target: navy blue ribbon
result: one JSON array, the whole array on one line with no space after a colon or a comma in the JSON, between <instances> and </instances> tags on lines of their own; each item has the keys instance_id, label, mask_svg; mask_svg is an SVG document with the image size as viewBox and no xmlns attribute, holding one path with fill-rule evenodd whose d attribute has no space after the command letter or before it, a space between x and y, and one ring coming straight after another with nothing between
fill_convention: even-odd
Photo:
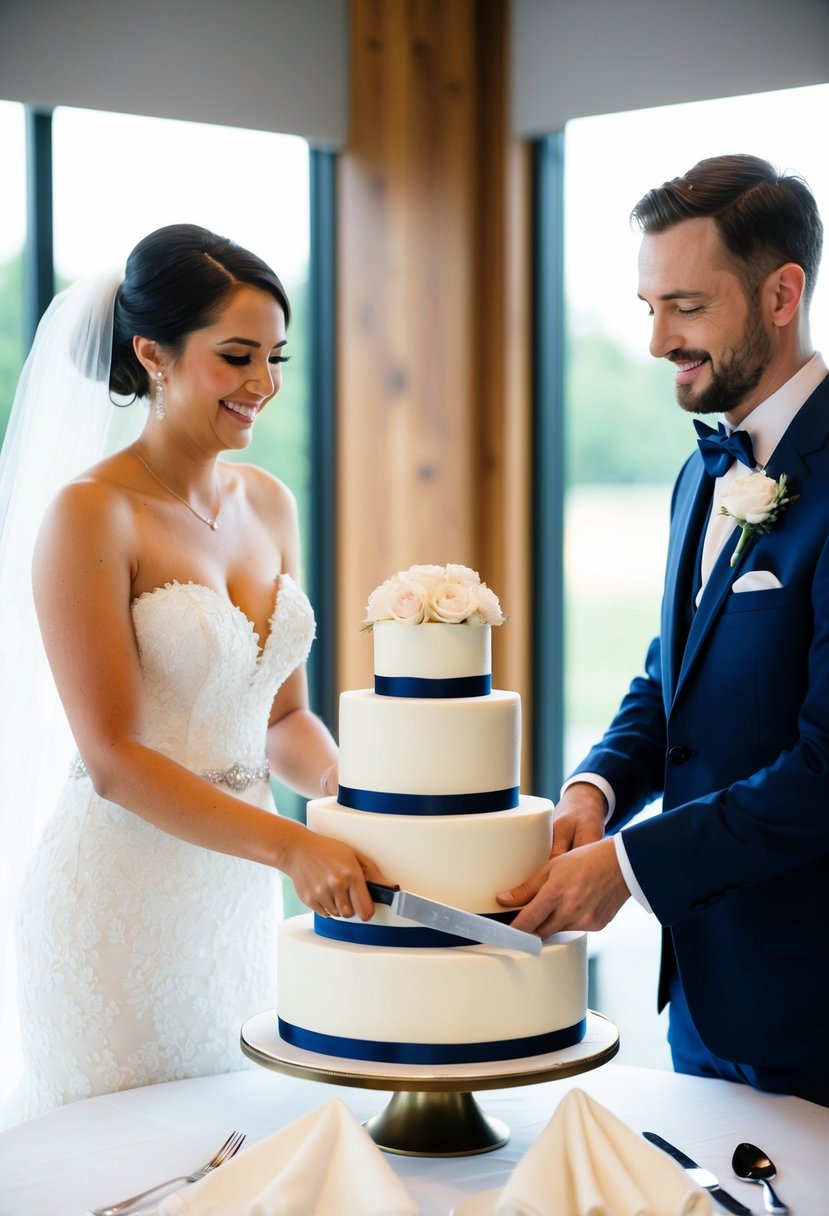
<instances>
[{"instance_id":1,"label":"navy blue ribbon","mask_svg":"<svg viewBox=\"0 0 829 1216\"><path fill-rule=\"evenodd\" d=\"M387 814L436 816L495 812L514 808L519 805L519 786L506 789L463 794L410 794L365 790L339 785L337 800L340 805L352 809Z\"/></svg>"},{"instance_id":2,"label":"navy blue ribbon","mask_svg":"<svg viewBox=\"0 0 829 1216\"><path fill-rule=\"evenodd\" d=\"M504 1060L544 1054L571 1046L581 1041L586 1033L586 1018L569 1027L547 1033L515 1039L453 1044L403 1043L351 1038L324 1034L299 1027L278 1018L279 1034L283 1041L309 1051L345 1058L397 1064L454 1064Z\"/></svg>"},{"instance_id":3,"label":"navy blue ribbon","mask_svg":"<svg viewBox=\"0 0 829 1216\"><path fill-rule=\"evenodd\" d=\"M468 946L474 944L470 939L430 928L388 925L377 925L357 920L344 920L334 917L324 917L314 914L314 931L317 935L328 939L362 945L385 947L422 948ZM508 925L516 915L514 911L502 913L484 914L491 919Z\"/></svg>"},{"instance_id":4,"label":"navy blue ribbon","mask_svg":"<svg viewBox=\"0 0 829 1216\"><path fill-rule=\"evenodd\" d=\"M492 689L491 673L464 677L431 679L419 677L397 676L385 676L374 674L374 690L376 694L390 697L424 699L442 699L486 696L490 694Z\"/></svg>"}]
</instances>

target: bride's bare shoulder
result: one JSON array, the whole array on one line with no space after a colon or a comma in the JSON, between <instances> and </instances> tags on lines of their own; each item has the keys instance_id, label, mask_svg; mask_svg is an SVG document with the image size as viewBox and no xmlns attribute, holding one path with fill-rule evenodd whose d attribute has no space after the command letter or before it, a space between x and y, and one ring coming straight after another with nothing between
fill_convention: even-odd
<instances>
[{"instance_id":1,"label":"bride's bare shoulder","mask_svg":"<svg viewBox=\"0 0 829 1216\"><path fill-rule=\"evenodd\" d=\"M129 460L123 452L118 452L75 477L56 493L46 511L41 529L41 535L71 536L78 540L116 536L121 544L133 527L134 511L132 497L135 487L135 476Z\"/></svg>"}]
</instances>

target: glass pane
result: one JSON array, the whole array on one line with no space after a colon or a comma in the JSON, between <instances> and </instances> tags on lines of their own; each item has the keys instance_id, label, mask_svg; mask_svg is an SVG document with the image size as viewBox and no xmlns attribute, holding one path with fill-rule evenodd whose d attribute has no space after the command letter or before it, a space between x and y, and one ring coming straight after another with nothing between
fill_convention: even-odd
<instances>
[{"instance_id":1,"label":"glass pane","mask_svg":"<svg viewBox=\"0 0 829 1216\"><path fill-rule=\"evenodd\" d=\"M285 480L297 496L302 520L306 519L309 492L307 342L307 292L309 237L309 149L306 141L292 136L152 118L61 108L54 113L55 263L60 286L80 276L120 267L134 244L150 231L172 222L198 223L251 249L274 268L286 287L293 310L289 339L291 357L275 409L267 410L256 430L255 440L240 458L260 463ZM123 172L113 174L112 163L117 156Z\"/></svg>"},{"instance_id":2,"label":"glass pane","mask_svg":"<svg viewBox=\"0 0 829 1216\"><path fill-rule=\"evenodd\" d=\"M649 324L646 306L637 299L637 253L641 235L629 226L630 209L649 188L683 172L704 157L735 150L747 151L804 177L814 192L825 223L829 213L829 163L813 134L829 120L829 85L579 120L566 129L566 296L568 313L566 583L568 592L566 746L568 764L576 763L609 719L632 676L641 666L646 645L656 628L671 484L695 440L690 420L674 403L672 367L648 356ZM829 328L829 283L825 274L818 282L811 310L813 338Z\"/></svg>"},{"instance_id":3,"label":"glass pane","mask_svg":"<svg viewBox=\"0 0 829 1216\"><path fill-rule=\"evenodd\" d=\"M273 133L68 108L56 109L53 123L55 260L59 287L81 276L122 267L129 251L144 235L168 223L189 222L200 224L247 247L271 265L283 281L292 307L288 354L280 395L258 420L253 441L243 453L227 453L227 458L258 463L285 481L297 497L306 568L310 526L309 395L308 368L309 148L305 139ZM303 818L305 802L275 782L275 795L281 812ZM286 911L296 911L292 889L286 882Z\"/></svg>"},{"instance_id":4,"label":"glass pane","mask_svg":"<svg viewBox=\"0 0 829 1216\"><path fill-rule=\"evenodd\" d=\"M637 255L641 236L629 223L630 210L648 189L680 174L704 157L737 151L758 155L807 179L826 223L829 213L829 163L815 134L829 122L829 84L817 87L579 120L568 124L565 137L565 229L568 348L566 425L567 471L565 526L566 627L565 770L570 771L605 729L632 677L641 671L647 644L657 630L672 483L695 441L691 420L674 402L672 367L649 356L650 325L645 304L637 298ZM625 1016L621 1050L630 1062L663 1064L668 1059L661 1030L653 1024L660 929L632 900L597 939L600 1006L610 1017ZM829 325L829 284L825 272L812 301L812 336L819 341ZM639 983L638 959L647 959Z\"/></svg>"},{"instance_id":5,"label":"glass pane","mask_svg":"<svg viewBox=\"0 0 829 1216\"><path fill-rule=\"evenodd\" d=\"M4 435L17 381L24 357L22 265L26 216L25 130L23 105L0 101L0 164L4 165L0 179L0 317L0 445Z\"/></svg>"}]
</instances>

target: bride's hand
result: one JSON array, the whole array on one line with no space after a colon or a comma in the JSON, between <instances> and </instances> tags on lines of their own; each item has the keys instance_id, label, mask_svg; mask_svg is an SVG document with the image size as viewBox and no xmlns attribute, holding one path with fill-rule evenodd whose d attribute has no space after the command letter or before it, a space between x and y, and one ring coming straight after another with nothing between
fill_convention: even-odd
<instances>
[{"instance_id":1,"label":"bride's hand","mask_svg":"<svg viewBox=\"0 0 829 1216\"><path fill-rule=\"evenodd\" d=\"M301 901L314 912L320 915L350 917L356 913L364 922L373 916L375 906L366 886L366 878L382 882L382 876L372 861L345 844L296 825L300 830L289 845L281 868L290 878Z\"/></svg>"}]
</instances>

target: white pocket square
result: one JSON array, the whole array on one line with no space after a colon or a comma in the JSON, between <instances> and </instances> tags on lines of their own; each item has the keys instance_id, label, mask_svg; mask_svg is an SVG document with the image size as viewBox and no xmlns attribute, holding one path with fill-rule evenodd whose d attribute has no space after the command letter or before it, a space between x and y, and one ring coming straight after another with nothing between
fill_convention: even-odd
<instances>
[{"instance_id":1,"label":"white pocket square","mask_svg":"<svg viewBox=\"0 0 829 1216\"><path fill-rule=\"evenodd\" d=\"M772 572L764 570L756 570L747 572L736 580L732 586L732 593L778 589L782 588L782 583Z\"/></svg>"}]
</instances>

